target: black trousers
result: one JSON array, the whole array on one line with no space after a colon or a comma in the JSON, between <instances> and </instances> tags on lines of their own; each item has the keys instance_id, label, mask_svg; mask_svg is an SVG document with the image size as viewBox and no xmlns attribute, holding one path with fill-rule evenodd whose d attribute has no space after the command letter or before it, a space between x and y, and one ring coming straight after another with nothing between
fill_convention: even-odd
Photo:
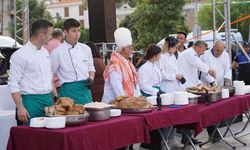
<instances>
[{"instance_id":1,"label":"black trousers","mask_svg":"<svg viewBox=\"0 0 250 150\"><path fill-rule=\"evenodd\" d=\"M162 140L160 135L158 131L159 130L154 130L150 132L150 144L143 143L142 142L141 147L152 150L161 150L161 142Z\"/></svg>"}]
</instances>

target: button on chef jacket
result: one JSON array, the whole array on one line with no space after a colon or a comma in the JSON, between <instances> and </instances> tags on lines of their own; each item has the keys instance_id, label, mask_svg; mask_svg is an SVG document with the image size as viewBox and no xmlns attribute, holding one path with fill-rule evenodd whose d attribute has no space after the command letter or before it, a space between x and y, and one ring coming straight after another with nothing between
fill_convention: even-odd
<instances>
[{"instance_id":1,"label":"button on chef jacket","mask_svg":"<svg viewBox=\"0 0 250 150\"><path fill-rule=\"evenodd\" d=\"M10 66L8 86L11 93L19 92L22 94L46 94L52 91L52 87L51 83L52 79L51 64L50 57L48 52L45 48L41 47L41 49L39 49L29 41L28 41L26 45L25 45L15 52L13 54L10 59Z\"/></svg>"},{"instance_id":2,"label":"button on chef jacket","mask_svg":"<svg viewBox=\"0 0 250 150\"><path fill-rule=\"evenodd\" d=\"M200 71L206 74L208 73L209 67L203 62L202 61L195 51L192 47L191 47L182 52L182 53L179 57L177 61L177 64L179 69L181 73L184 77L186 80L185 84L183 85L183 89L187 88L188 87L193 87L198 85L202 82L198 79L198 71Z\"/></svg>"},{"instance_id":3,"label":"button on chef jacket","mask_svg":"<svg viewBox=\"0 0 250 150\"><path fill-rule=\"evenodd\" d=\"M145 93L150 95L154 95L156 96L159 90L155 88L153 88L153 86L157 86L160 87L160 84L162 79L159 67L156 64L149 61L146 61L146 63L142 65L139 69L137 74L138 76L138 83L141 90Z\"/></svg>"},{"instance_id":4,"label":"button on chef jacket","mask_svg":"<svg viewBox=\"0 0 250 150\"><path fill-rule=\"evenodd\" d=\"M176 74L181 74L177 65L177 63L176 56L174 54L164 53L160 55L162 56L161 57L157 64L159 64L162 77L161 88L161 90L167 93L170 93L181 90L180 89L180 83L176 78ZM179 55L177 56L180 56L180 52Z\"/></svg>"},{"instance_id":5,"label":"button on chef jacket","mask_svg":"<svg viewBox=\"0 0 250 150\"><path fill-rule=\"evenodd\" d=\"M212 50L208 50L206 51L205 51L204 55L201 56L202 61L206 63L209 67L210 69L214 69L216 72L216 80L217 84L219 87L223 86L224 82L224 78L231 79L231 75L230 62L228 53L225 51L223 51L221 55L219 57L215 57L212 52ZM202 79L200 80L204 81L203 80L207 82L207 83L211 83L213 79L213 77L212 77L207 74L208 75L202 75Z\"/></svg>"},{"instance_id":6,"label":"button on chef jacket","mask_svg":"<svg viewBox=\"0 0 250 150\"><path fill-rule=\"evenodd\" d=\"M60 84L71 82L80 81L85 80L89 78L89 72L93 71L95 73L95 69L93 63L93 59L91 49L85 44L81 43L77 43L73 46L68 43L65 40L64 42L57 47L57 48L52 51L51 56L51 62L52 70L53 74L57 74L60 80Z\"/></svg>"}]
</instances>

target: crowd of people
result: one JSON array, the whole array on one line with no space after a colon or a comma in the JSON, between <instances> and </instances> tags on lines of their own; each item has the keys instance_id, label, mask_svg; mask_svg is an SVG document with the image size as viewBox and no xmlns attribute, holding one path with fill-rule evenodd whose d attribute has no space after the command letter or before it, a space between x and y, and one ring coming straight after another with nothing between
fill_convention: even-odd
<instances>
[{"instance_id":1,"label":"crowd of people","mask_svg":"<svg viewBox=\"0 0 250 150\"><path fill-rule=\"evenodd\" d=\"M163 93L172 93L176 91L182 91L189 87L195 87L201 84L206 84L219 87L230 86L232 80L231 67L231 63L223 41L217 40L212 49L206 50L207 44L199 39L186 48L184 44L188 35L182 31L177 32L177 37L171 36L165 38L164 46L160 47L153 44L149 45L145 52L144 59L135 67L130 60L133 50L133 42L130 30L122 27L117 29L114 33L114 37L117 48L111 55L109 64L106 66L97 48L93 42L80 43L80 23L76 20L72 18L66 20L63 25L63 29L53 29L53 24L47 20L39 19L32 24L31 31L31 39L11 56L8 86L16 105L16 117L19 125L28 125L30 119L36 117L44 116L44 107L50 106L60 97L69 97L73 99L76 104L85 104L94 101L101 101L107 103L119 96L155 96L158 92ZM242 69L249 62L246 56L240 51L235 57L232 65L232 69L244 70L240 72L239 79L245 80L246 84L250 84L249 80L246 76L246 70ZM177 129L173 129L169 138L170 145L174 147L182 147L182 144L189 144L186 135L191 136L192 132L188 129L184 129L179 132L183 134L181 144L173 139ZM152 141L150 145L141 144L147 148L159 149L160 141ZM244 42L243 46L249 57L249 43ZM210 126L208 129L209 136L214 130L214 126ZM192 139L194 145L200 142Z\"/></svg>"}]
</instances>

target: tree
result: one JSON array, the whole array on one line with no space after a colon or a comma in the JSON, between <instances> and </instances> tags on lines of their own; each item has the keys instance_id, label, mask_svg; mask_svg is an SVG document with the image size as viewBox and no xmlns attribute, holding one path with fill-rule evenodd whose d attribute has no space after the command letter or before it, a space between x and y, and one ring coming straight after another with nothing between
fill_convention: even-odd
<instances>
[{"instance_id":1,"label":"tree","mask_svg":"<svg viewBox=\"0 0 250 150\"><path fill-rule=\"evenodd\" d=\"M135 5L137 8L133 14L126 16L124 20L121 22L120 26L126 27L130 29L132 33L133 37L134 44L137 49L145 48L151 43L157 43L158 41L172 33L176 33L179 30L183 30L187 31L187 27L184 22L184 17L182 14L182 9L185 3L185 0L179 0L175 1L171 0L143 0Z\"/></svg>"},{"instance_id":2,"label":"tree","mask_svg":"<svg viewBox=\"0 0 250 150\"><path fill-rule=\"evenodd\" d=\"M247 0L243 0L239 1L235 1L239 3L233 3L231 0L231 7L230 11L231 15L231 22L232 22L240 18L250 14L250 3L246 1L249 1ZM212 30L213 26L213 22L212 13L213 15L212 8L212 3L211 1L211 5L207 5L202 7L199 12L198 21L201 26L202 30ZM238 29L239 33L240 31L244 39L247 39L250 21L249 17L248 19L245 20L231 25L231 28L234 29ZM218 28L223 22L225 20L219 15L217 11L216 12L216 24ZM223 1L222 2L221 0L216 2L221 2L223 3L217 3L216 6L224 16L224 5ZM224 31L224 29L221 30Z\"/></svg>"},{"instance_id":3,"label":"tree","mask_svg":"<svg viewBox=\"0 0 250 150\"><path fill-rule=\"evenodd\" d=\"M39 2L36 0L29 0L29 20L30 28L31 28L32 23L39 18L47 19L48 20L52 21L52 17L50 16L49 12L46 11L46 7L43 1ZM22 3L19 1L17 1L16 6L17 10L20 10L22 7ZM20 28L22 24L17 24L17 27ZM20 14L19 12L18 17L22 18L21 13ZM19 33L20 35L18 36L22 37L22 33L20 31ZM19 41L17 41L21 43L23 42ZM14 34L14 31L13 32Z\"/></svg>"}]
</instances>

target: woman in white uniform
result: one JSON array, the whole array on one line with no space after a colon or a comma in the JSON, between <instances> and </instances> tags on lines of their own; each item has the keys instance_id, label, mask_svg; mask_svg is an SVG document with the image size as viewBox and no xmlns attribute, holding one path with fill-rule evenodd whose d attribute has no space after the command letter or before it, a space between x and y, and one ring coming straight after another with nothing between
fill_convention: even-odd
<instances>
[{"instance_id":1,"label":"woman in white uniform","mask_svg":"<svg viewBox=\"0 0 250 150\"><path fill-rule=\"evenodd\" d=\"M138 75L138 80L139 86L141 90L142 95L147 97L148 96L157 95L160 89L160 84L162 79L161 75L160 70L156 64L155 62L159 60L160 58L160 54L161 50L158 46L154 45L150 45L147 49L145 57L146 62L142 65L139 68L137 75Z\"/></svg>"},{"instance_id":2,"label":"woman in white uniform","mask_svg":"<svg viewBox=\"0 0 250 150\"><path fill-rule=\"evenodd\" d=\"M182 80L182 83L186 81L185 80L182 75L181 75L177 66L177 62L176 58L174 54L177 51L178 47L178 40L174 37L172 36L165 38L165 42L162 48L161 57L159 61L159 65L162 77L161 90L162 90L167 93L171 93L180 90L181 82Z\"/></svg>"}]
</instances>

